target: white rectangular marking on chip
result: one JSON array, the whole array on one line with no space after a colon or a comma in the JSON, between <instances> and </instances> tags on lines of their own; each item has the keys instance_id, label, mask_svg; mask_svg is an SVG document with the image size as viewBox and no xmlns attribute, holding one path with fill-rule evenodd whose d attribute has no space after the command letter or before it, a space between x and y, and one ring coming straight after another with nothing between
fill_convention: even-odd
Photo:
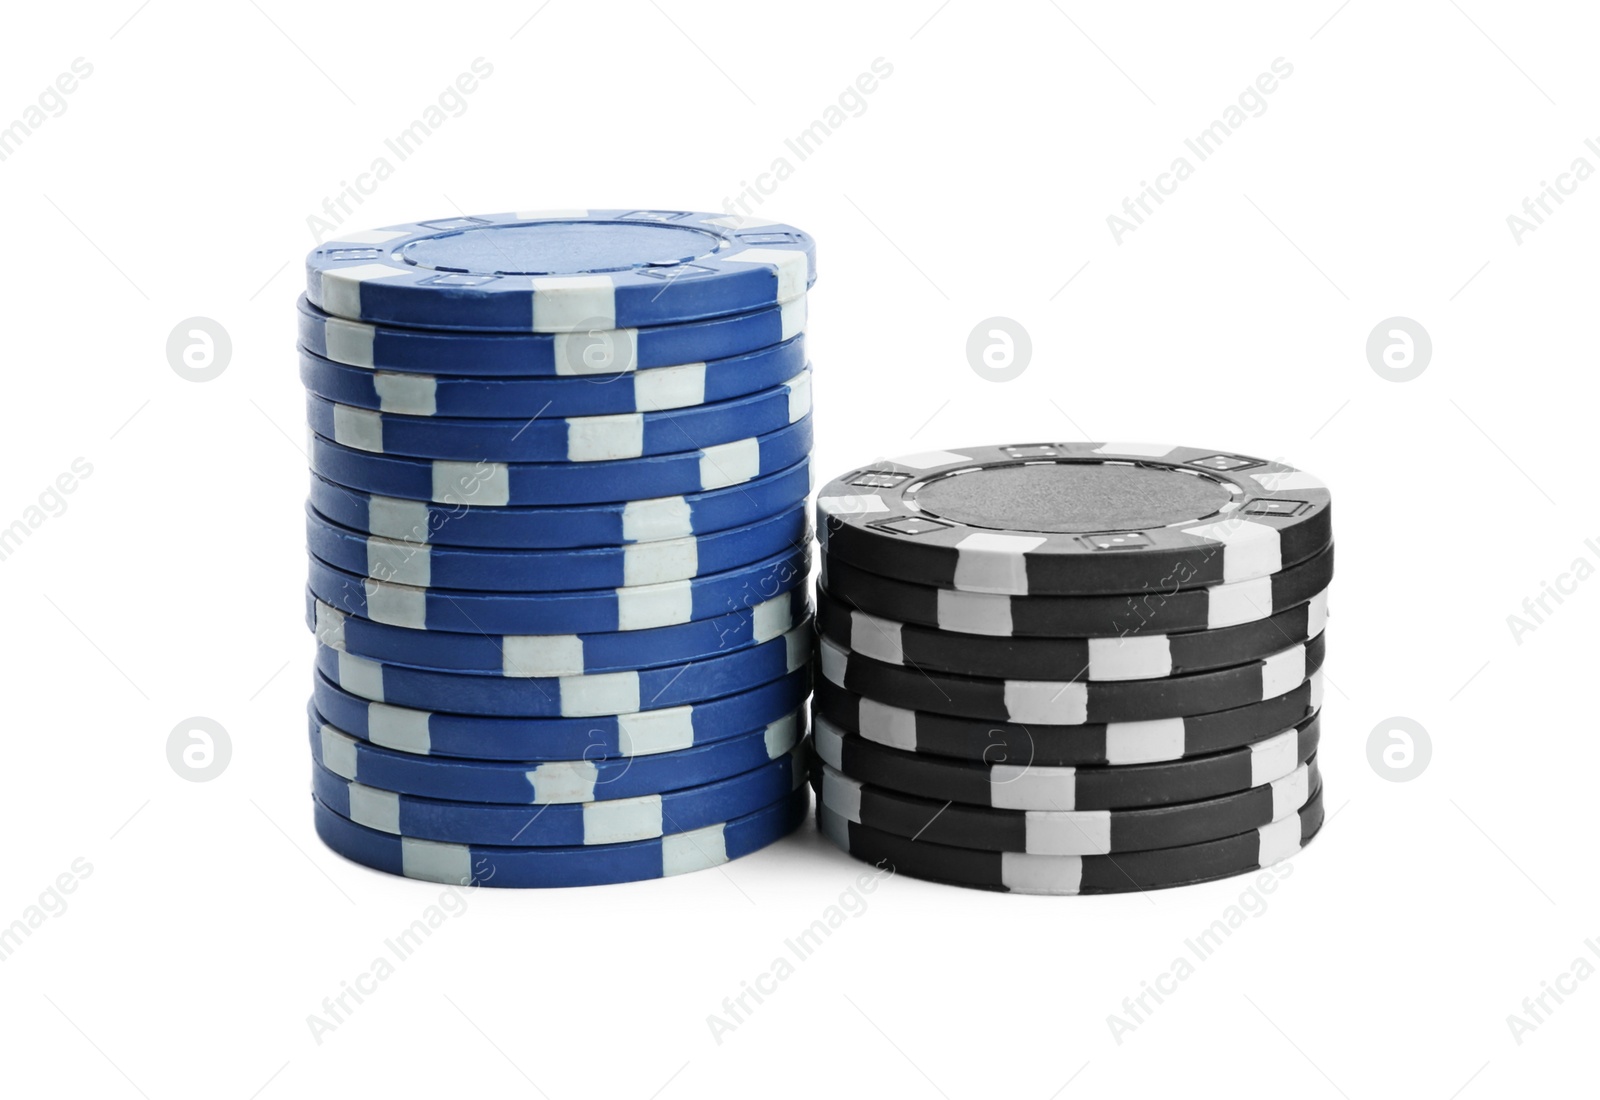
<instances>
[{"instance_id":1,"label":"white rectangular marking on chip","mask_svg":"<svg viewBox=\"0 0 1600 1100\"><path fill-rule=\"evenodd\" d=\"M1088 695L1085 683L1073 682L1008 680L1004 682L1004 699L1007 713L1012 721L1049 724L1078 725L1088 721L1087 714Z\"/></svg>"},{"instance_id":2,"label":"white rectangular marking on chip","mask_svg":"<svg viewBox=\"0 0 1600 1100\"><path fill-rule=\"evenodd\" d=\"M573 462L606 461L640 457L643 453L644 422L640 413L570 418L565 421L567 432L567 460Z\"/></svg>"},{"instance_id":3,"label":"white rectangular marking on chip","mask_svg":"<svg viewBox=\"0 0 1600 1100\"><path fill-rule=\"evenodd\" d=\"M699 477L702 490L716 489L746 482L758 476L761 471L761 451L759 437L703 448L699 466Z\"/></svg>"},{"instance_id":4,"label":"white rectangular marking on chip","mask_svg":"<svg viewBox=\"0 0 1600 1100\"><path fill-rule=\"evenodd\" d=\"M413 543L396 542L369 537L366 541L367 575L378 580L427 588L431 583L431 552L429 547Z\"/></svg>"},{"instance_id":5,"label":"white rectangular marking on chip","mask_svg":"<svg viewBox=\"0 0 1600 1100\"><path fill-rule=\"evenodd\" d=\"M824 718L819 715L814 719L813 730L813 746L818 756L823 762L836 769L842 767L842 754L844 742L842 733Z\"/></svg>"},{"instance_id":6,"label":"white rectangular marking on chip","mask_svg":"<svg viewBox=\"0 0 1600 1100\"><path fill-rule=\"evenodd\" d=\"M770 724L765 728L764 745L769 760L774 760L790 751L798 744L803 731L797 711Z\"/></svg>"},{"instance_id":7,"label":"white rectangular marking on chip","mask_svg":"<svg viewBox=\"0 0 1600 1100\"><path fill-rule=\"evenodd\" d=\"M858 702L857 720L860 734L873 742L908 751L918 751L916 722L914 713L861 697Z\"/></svg>"},{"instance_id":8,"label":"white rectangular marking on chip","mask_svg":"<svg viewBox=\"0 0 1600 1100\"><path fill-rule=\"evenodd\" d=\"M503 675L515 678L579 676L585 672L583 641L577 635L508 635L501 639Z\"/></svg>"},{"instance_id":9,"label":"white rectangular marking on chip","mask_svg":"<svg viewBox=\"0 0 1600 1100\"><path fill-rule=\"evenodd\" d=\"M383 453L383 426L382 415L376 411L335 404L333 408L333 429L335 442L347 447L375 453Z\"/></svg>"},{"instance_id":10,"label":"white rectangular marking on chip","mask_svg":"<svg viewBox=\"0 0 1600 1100\"><path fill-rule=\"evenodd\" d=\"M1246 581L1217 585L1205 590L1208 598L1208 627L1212 629L1262 620L1273 615L1272 596L1272 577L1266 576Z\"/></svg>"},{"instance_id":11,"label":"white rectangular marking on chip","mask_svg":"<svg viewBox=\"0 0 1600 1100\"><path fill-rule=\"evenodd\" d=\"M662 871L664 878L692 872L727 863L728 859L724 826L717 824L678 834L663 837L661 843Z\"/></svg>"},{"instance_id":12,"label":"white rectangular marking on chip","mask_svg":"<svg viewBox=\"0 0 1600 1100\"><path fill-rule=\"evenodd\" d=\"M1025 851L1030 854L1076 856L1109 854L1111 850L1111 816L1109 811L1028 811L1024 818L1024 837Z\"/></svg>"},{"instance_id":13,"label":"white rectangular marking on chip","mask_svg":"<svg viewBox=\"0 0 1600 1100\"><path fill-rule=\"evenodd\" d=\"M383 228L355 231L325 244L323 248L336 249L341 245L356 245L371 246L380 245L410 235L414 230L410 227L403 228Z\"/></svg>"},{"instance_id":14,"label":"white rectangular marking on chip","mask_svg":"<svg viewBox=\"0 0 1600 1100\"><path fill-rule=\"evenodd\" d=\"M430 712L370 702L367 708L367 735L373 744L413 754L427 755L431 753Z\"/></svg>"},{"instance_id":15,"label":"white rectangular marking on chip","mask_svg":"<svg viewBox=\"0 0 1600 1100\"><path fill-rule=\"evenodd\" d=\"M1304 645L1297 645L1264 659L1262 671L1262 699L1268 699L1290 692L1306 680L1306 653Z\"/></svg>"},{"instance_id":16,"label":"white rectangular marking on chip","mask_svg":"<svg viewBox=\"0 0 1600 1100\"><path fill-rule=\"evenodd\" d=\"M445 884L468 885L473 882L472 855L468 846L402 837L401 842L402 875L409 878Z\"/></svg>"},{"instance_id":17,"label":"white rectangular marking on chip","mask_svg":"<svg viewBox=\"0 0 1600 1100\"><path fill-rule=\"evenodd\" d=\"M380 411L405 415L434 416L437 410L436 394L438 381L433 377L419 374L403 374L378 371L371 376Z\"/></svg>"},{"instance_id":18,"label":"white rectangular marking on chip","mask_svg":"<svg viewBox=\"0 0 1600 1100\"><path fill-rule=\"evenodd\" d=\"M809 277L809 262L804 252L797 250L750 248L721 258L723 262L761 264L773 267L777 285L773 298L774 302L784 302L806 294Z\"/></svg>"},{"instance_id":19,"label":"white rectangular marking on chip","mask_svg":"<svg viewBox=\"0 0 1600 1100\"><path fill-rule=\"evenodd\" d=\"M321 762L324 767L347 780L356 780L358 771L358 752L356 740L335 727L323 723L319 728L321 747Z\"/></svg>"},{"instance_id":20,"label":"white rectangular marking on chip","mask_svg":"<svg viewBox=\"0 0 1600 1100\"><path fill-rule=\"evenodd\" d=\"M855 823L860 823L861 792L861 784L837 771L824 767L822 778L821 800L831 809Z\"/></svg>"},{"instance_id":21,"label":"white rectangular marking on chip","mask_svg":"<svg viewBox=\"0 0 1600 1100\"><path fill-rule=\"evenodd\" d=\"M1089 674L1090 680L1113 681L1137 679L1163 678L1172 675L1172 659L1169 639L1164 635L1088 638Z\"/></svg>"},{"instance_id":22,"label":"white rectangular marking on chip","mask_svg":"<svg viewBox=\"0 0 1600 1100\"><path fill-rule=\"evenodd\" d=\"M341 364L369 369L374 366L373 355L376 326L360 322L330 316L323 321L323 341L327 358Z\"/></svg>"},{"instance_id":23,"label":"white rectangular marking on chip","mask_svg":"<svg viewBox=\"0 0 1600 1100\"><path fill-rule=\"evenodd\" d=\"M972 532L955 543L958 554L954 578L954 586L963 590L987 593L1024 595L1028 593L1027 564L1024 555L1046 542L1042 537L1021 536L990 532Z\"/></svg>"},{"instance_id":24,"label":"white rectangular marking on chip","mask_svg":"<svg viewBox=\"0 0 1600 1100\"><path fill-rule=\"evenodd\" d=\"M639 673L634 670L608 673L566 677L559 681L561 715L567 717L582 717L631 713L641 710Z\"/></svg>"},{"instance_id":25,"label":"white rectangular marking on chip","mask_svg":"<svg viewBox=\"0 0 1600 1100\"><path fill-rule=\"evenodd\" d=\"M986 594L937 589L937 622L942 629L958 632L1000 637L1012 635L1013 622L1009 597Z\"/></svg>"},{"instance_id":26,"label":"white rectangular marking on chip","mask_svg":"<svg viewBox=\"0 0 1600 1100\"><path fill-rule=\"evenodd\" d=\"M458 505L499 507L510 504L510 470L507 464L482 461L434 461L432 465L432 499L436 502Z\"/></svg>"},{"instance_id":27,"label":"white rectangular marking on chip","mask_svg":"<svg viewBox=\"0 0 1600 1100\"><path fill-rule=\"evenodd\" d=\"M793 624L794 616L792 609L793 595L786 593L758 604L750 611L752 626L752 639L757 644L777 637L787 632Z\"/></svg>"},{"instance_id":28,"label":"white rectangular marking on chip","mask_svg":"<svg viewBox=\"0 0 1600 1100\"><path fill-rule=\"evenodd\" d=\"M692 508L682 496L675 496L627 502L622 511L622 535L625 542L638 542L689 536L693 534L693 519Z\"/></svg>"},{"instance_id":29,"label":"white rectangular marking on chip","mask_svg":"<svg viewBox=\"0 0 1600 1100\"><path fill-rule=\"evenodd\" d=\"M380 264L363 264L322 271L320 277L320 306L325 312L345 317L359 318L361 314L361 287L363 282L408 277L414 274L413 270Z\"/></svg>"},{"instance_id":30,"label":"white rectangular marking on chip","mask_svg":"<svg viewBox=\"0 0 1600 1100\"><path fill-rule=\"evenodd\" d=\"M351 693L376 702L385 702L383 669L380 664L349 653L341 652L337 654L337 682L341 688Z\"/></svg>"},{"instance_id":31,"label":"white rectangular marking on chip","mask_svg":"<svg viewBox=\"0 0 1600 1100\"><path fill-rule=\"evenodd\" d=\"M623 843L662 836L664 819L661 796L657 795L588 803L582 807L583 845Z\"/></svg>"},{"instance_id":32,"label":"white rectangular marking on chip","mask_svg":"<svg viewBox=\"0 0 1600 1100\"><path fill-rule=\"evenodd\" d=\"M924 470L942 466L970 462L970 456L952 452L938 451L931 451L895 457L889 460L892 464L919 470Z\"/></svg>"},{"instance_id":33,"label":"white rectangular marking on chip","mask_svg":"<svg viewBox=\"0 0 1600 1100\"><path fill-rule=\"evenodd\" d=\"M789 380L786 384L788 388L788 420L791 424L799 421L812 411L811 375L808 371Z\"/></svg>"},{"instance_id":34,"label":"white rectangular marking on chip","mask_svg":"<svg viewBox=\"0 0 1600 1100\"><path fill-rule=\"evenodd\" d=\"M621 715L618 719L619 735L619 750L623 756L643 756L689 748L695 743L695 735L692 706L681 706Z\"/></svg>"},{"instance_id":35,"label":"white rectangular marking on chip","mask_svg":"<svg viewBox=\"0 0 1600 1100\"><path fill-rule=\"evenodd\" d=\"M396 793L368 787L358 783L348 785L348 805L351 820L366 827L392 834L400 834L400 796Z\"/></svg>"},{"instance_id":36,"label":"white rectangular marking on chip","mask_svg":"<svg viewBox=\"0 0 1600 1100\"><path fill-rule=\"evenodd\" d=\"M849 851L849 836L848 823L844 818L830 810L825 806L818 806L817 819L819 832L831 842L845 851Z\"/></svg>"},{"instance_id":37,"label":"white rectangular marking on chip","mask_svg":"<svg viewBox=\"0 0 1600 1100\"><path fill-rule=\"evenodd\" d=\"M905 661L901 635L902 627L899 623L877 618L859 611L852 611L850 615L850 642L854 651L872 659L896 665L904 665Z\"/></svg>"},{"instance_id":38,"label":"white rectangular marking on chip","mask_svg":"<svg viewBox=\"0 0 1600 1100\"><path fill-rule=\"evenodd\" d=\"M319 600L315 600L315 619L314 636L318 642L335 650L343 650L345 645L344 632L345 614Z\"/></svg>"},{"instance_id":39,"label":"white rectangular marking on chip","mask_svg":"<svg viewBox=\"0 0 1600 1100\"><path fill-rule=\"evenodd\" d=\"M1328 590L1324 589L1313 598L1308 605L1307 620L1307 638L1314 638L1319 636L1325 631L1328 614Z\"/></svg>"},{"instance_id":40,"label":"white rectangular marking on chip","mask_svg":"<svg viewBox=\"0 0 1600 1100\"><path fill-rule=\"evenodd\" d=\"M555 373L559 376L581 376L628 373L637 370L637 329L588 329L576 332L554 334L553 345Z\"/></svg>"},{"instance_id":41,"label":"white rectangular marking on chip","mask_svg":"<svg viewBox=\"0 0 1600 1100\"><path fill-rule=\"evenodd\" d=\"M1320 490L1326 487L1322 480L1304 471L1295 469L1272 472L1259 472L1248 475L1265 491L1271 493L1301 492L1309 489Z\"/></svg>"},{"instance_id":42,"label":"white rectangular marking on chip","mask_svg":"<svg viewBox=\"0 0 1600 1100\"><path fill-rule=\"evenodd\" d=\"M428 505L424 502L373 495L369 498L367 504L367 523L370 534L423 544L429 541L430 530Z\"/></svg>"},{"instance_id":43,"label":"white rectangular marking on chip","mask_svg":"<svg viewBox=\"0 0 1600 1100\"><path fill-rule=\"evenodd\" d=\"M821 671L825 678L836 685L844 687L847 675L848 654L828 639L823 637L819 642L819 662Z\"/></svg>"},{"instance_id":44,"label":"white rectangular marking on chip","mask_svg":"<svg viewBox=\"0 0 1600 1100\"><path fill-rule=\"evenodd\" d=\"M366 617L385 624L420 629L427 629L427 594L425 590L399 585L391 585L368 579L364 584Z\"/></svg>"},{"instance_id":45,"label":"white rectangular marking on chip","mask_svg":"<svg viewBox=\"0 0 1600 1100\"><path fill-rule=\"evenodd\" d=\"M855 494L835 495L817 498L817 508L822 514L834 516L873 515L889 512L889 507L880 494Z\"/></svg>"},{"instance_id":46,"label":"white rectangular marking on chip","mask_svg":"<svg viewBox=\"0 0 1600 1100\"><path fill-rule=\"evenodd\" d=\"M791 673L809 663L812 647L813 635L809 623L787 634L785 638L785 671Z\"/></svg>"},{"instance_id":47,"label":"white rectangular marking on chip","mask_svg":"<svg viewBox=\"0 0 1600 1100\"><path fill-rule=\"evenodd\" d=\"M1286 777L1276 780L1271 784L1272 800L1272 819L1276 820L1292 815L1296 815L1309 799L1310 793L1310 765L1301 765Z\"/></svg>"},{"instance_id":48,"label":"white rectangular marking on chip","mask_svg":"<svg viewBox=\"0 0 1600 1100\"><path fill-rule=\"evenodd\" d=\"M1183 718L1168 719L1108 724L1105 735L1107 763L1115 765L1144 763L1176 760L1185 755L1186 741L1186 727Z\"/></svg>"},{"instance_id":49,"label":"white rectangular marking on chip","mask_svg":"<svg viewBox=\"0 0 1600 1100\"><path fill-rule=\"evenodd\" d=\"M1071 767L1049 767L1031 764L1002 765L990 767L990 805L996 808L1022 810L1046 808L1059 811L1075 810L1075 783L1076 769Z\"/></svg>"},{"instance_id":50,"label":"white rectangular marking on chip","mask_svg":"<svg viewBox=\"0 0 1600 1100\"><path fill-rule=\"evenodd\" d=\"M807 322L807 296L802 296L783 303L780 307L780 342L784 342L805 331Z\"/></svg>"},{"instance_id":51,"label":"white rectangular marking on chip","mask_svg":"<svg viewBox=\"0 0 1600 1100\"><path fill-rule=\"evenodd\" d=\"M532 279L530 331L549 333L569 332L617 328L614 285L609 275L536 277Z\"/></svg>"},{"instance_id":52,"label":"white rectangular marking on chip","mask_svg":"<svg viewBox=\"0 0 1600 1100\"><path fill-rule=\"evenodd\" d=\"M1016 893L1070 896L1080 893L1082 877L1082 858L1072 856L1045 856L1006 852L1001 854L1001 883Z\"/></svg>"},{"instance_id":53,"label":"white rectangular marking on chip","mask_svg":"<svg viewBox=\"0 0 1600 1100\"><path fill-rule=\"evenodd\" d=\"M634 586L662 583L696 576L698 572L698 539L688 538L631 544L623 548L623 585Z\"/></svg>"},{"instance_id":54,"label":"white rectangular marking on chip","mask_svg":"<svg viewBox=\"0 0 1600 1100\"><path fill-rule=\"evenodd\" d=\"M668 367L654 368L637 372L633 377L635 409L640 412L662 411L697 405L705 403L705 364L701 362Z\"/></svg>"},{"instance_id":55,"label":"white rectangular marking on chip","mask_svg":"<svg viewBox=\"0 0 1600 1100\"><path fill-rule=\"evenodd\" d=\"M530 802L540 804L547 803L566 804L594 801L598 776L598 766L588 761L563 761L541 764L526 773L532 794Z\"/></svg>"},{"instance_id":56,"label":"white rectangular marking on chip","mask_svg":"<svg viewBox=\"0 0 1600 1100\"><path fill-rule=\"evenodd\" d=\"M1281 537L1277 528L1251 521L1244 517L1234 517L1218 522L1182 528L1184 533L1195 537L1209 539L1222 544L1223 582L1228 583L1250 578L1265 576L1282 570Z\"/></svg>"},{"instance_id":57,"label":"white rectangular marking on chip","mask_svg":"<svg viewBox=\"0 0 1600 1100\"><path fill-rule=\"evenodd\" d=\"M513 216L516 220L531 221L577 219L587 219L591 212L587 209L577 209L553 209L534 211L516 211Z\"/></svg>"},{"instance_id":58,"label":"white rectangular marking on chip","mask_svg":"<svg viewBox=\"0 0 1600 1100\"><path fill-rule=\"evenodd\" d=\"M1298 765L1299 733L1297 729L1290 729L1250 746L1251 787L1262 786L1290 774Z\"/></svg>"},{"instance_id":59,"label":"white rectangular marking on chip","mask_svg":"<svg viewBox=\"0 0 1600 1100\"><path fill-rule=\"evenodd\" d=\"M693 608L693 589L687 580L656 585L617 589L618 630L625 631L680 624L691 620Z\"/></svg>"},{"instance_id":60,"label":"white rectangular marking on chip","mask_svg":"<svg viewBox=\"0 0 1600 1100\"><path fill-rule=\"evenodd\" d=\"M1108 455L1121 455L1133 457L1160 458L1172 453L1177 448L1168 444L1114 442L1103 444L1093 449L1093 453Z\"/></svg>"},{"instance_id":61,"label":"white rectangular marking on chip","mask_svg":"<svg viewBox=\"0 0 1600 1100\"><path fill-rule=\"evenodd\" d=\"M1258 864L1263 867L1280 862L1298 853L1301 847L1302 824L1299 814L1293 814L1258 829Z\"/></svg>"},{"instance_id":62,"label":"white rectangular marking on chip","mask_svg":"<svg viewBox=\"0 0 1600 1100\"><path fill-rule=\"evenodd\" d=\"M1309 678L1310 689L1309 694L1309 708L1314 710L1320 709L1323 702L1323 677L1320 669Z\"/></svg>"}]
</instances>

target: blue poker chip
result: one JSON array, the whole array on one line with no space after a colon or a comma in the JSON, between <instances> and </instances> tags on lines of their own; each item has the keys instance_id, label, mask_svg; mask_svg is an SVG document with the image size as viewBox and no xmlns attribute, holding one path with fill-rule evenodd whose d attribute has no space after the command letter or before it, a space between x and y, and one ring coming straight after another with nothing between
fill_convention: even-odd
<instances>
[{"instance_id":1,"label":"blue poker chip","mask_svg":"<svg viewBox=\"0 0 1600 1100\"><path fill-rule=\"evenodd\" d=\"M543 376L605 376L741 356L791 339L805 330L807 300L803 297L767 309L687 323L632 329L598 329L556 334L448 332L374 325L332 317L301 298L298 303L299 343L304 349L333 362L371 370L441 375L538 377Z\"/></svg>"},{"instance_id":2,"label":"blue poker chip","mask_svg":"<svg viewBox=\"0 0 1600 1100\"><path fill-rule=\"evenodd\" d=\"M808 511L801 503L781 514L749 526L695 538L664 540L619 547L553 550L487 549L438 547L365 535L332 523L307 506L306 532L308 549L318 558L344 570L388 582L427 588L472 589L482 591L561 591L656 584L714 574L808 546L810 537Z\"/></svg>"},{"instance_id":3,"label":"blue poker chip","mask_svg":"<svg viewBox=\"0 0 1600 1100\"><path fill-rule=\"evenodd\" d=\"M492 718L430 712L371 702L345 692L322 675L314 673L313 707L332 725L358 739L397 752L417 755L522 762L645 757L717 742L756 730L798 721L799 708L811 690L809 668L748 691L706 702L630 715L576 719L542 718Z\"/></svg>"},{"instance_id":4,"label":"blue poker chip","mask_svg":"<svg viewBox=\"0 0 1600 1100\"><path fill-rule=\"evenodd\" d=\"M381 662L317 645L317 669L345 691L370 701L470 715L506 717L582 717L627 714L689 704L733 694L782 678L809 663L813 636L809 620L780 638L680 665L550 678L438 670Z\"/></svg>"},{"instance_id":5,"label":"blue poker chip","mask_svg":"<svg viewBox=\"0 0 1600 1100\"><path fill-rule=\"evenodd\" d=\"M581 803L638 797L707 784L757 768L790 752L801 742L803 732L800 721L785 718L767 727L677 751L619 759L589 757L562 761L492 761L409 754L385 749L355 738L328 723L312 709L310 716L310 739L314 761L345 779L389 791L457 801L529 805Z\"/></svg>"},{"instance_id":6,"label":"blue poker chip","mask_svg":"<svg viewBox=\"0 0 1600 1100\"><path fill-rule=\"evenodd\" d=\"M779 638L811 616L808 590L802 587L721 616L647 630L570 635L490 635L409 629L383 624L345 614L307 592L307 623L320 643L332 649L383 662L443 670L540 677L583 675L686 663Z\"/></svg>"},{"instance_id":7,"label":"blue poker chip","mask_svg":"<svg viewBox=\"0 0 1600 1100\"><path fill-rule=\"evenodd\" d=\"M490 593L453 589L428 589L373 580L337 568L313 556L309 556L309 587L318 597L338 610L380 623L417 629L500 634L576 634L649 629L720 616L764 601L800 586L809 577L810 553L807 547L710 576L658 584L544 593Z\"/></svg>"},{"instance_id":8,"label":"blue poker chip","mask_svg":"<svg viewBox=\"0 0 1600 1100\"><path fill-rule=\"evenodd\" d=\"M452 844L397 836L359 826L314 798L315 826L323 842L335 852L356 863L391 874L438 883L511 888L553 888L601 885L662 878L718 866L749 854L790 834L804 821L810 807L810 788L802 787L778 801L744 817L653 840L587 847L518 848Z\"/></svg>"},{"instance_id":9,"label":"blue poker chip","mask_svg":"<svg viewBox=\"0 0 1600 1100\"><path fill-rule=\"evenodd\" d=\"M627 546L637 543L700 536L749 525L778 514L807 499L810 485L809 461L803 461L783 471L728 488L678 496L573 507L478 507L446 505L359 492L312 474L310 503L319 513L342 526L371 535L431 545L527 549L560 549Z\"/></svg>"},{"instance_id":10,"label":"blue poker chip","mask_svg":"<svg viewBox=\"0 0 1600 1100\"><path fill-rule=\"evenodd\" d=\"M373 371L339 364L300 349L300 377L307 391L342 405L400 415L424 417L441 416L474 419L587 417L659 412L725 401L782 385L806 369L806 339L801 336L735 357L607 376L522 378L453 376Z\"/></svg>"},{"instance_id":11,"label":"blue poker chip","mask_svg":"<svg viewBox=\"0 0 1600 1100\"><path fill-rule=\"evenodd\" d=\"M661 412L562 418L475 419L407 416L339 404L307 393L307 423L314 432L345 447L366 452L434 459L589 463L662 455L719 445L780 430L804 418L811 409L811 373L806 370L778 386L744 397Z\"/></svg>"},{"instance_id":12,"label":"blue poker chip","mask_svg":"<svg viewBox=\"0 0 1600 1100\"><path fill-rule=\"evenodd\" d=\"M313 765L312 794L336 813L372 830L411 838L463 844L484 844L520 847L591 846L626 843L680 834L747 815L786 797L806 783L808 746L804 742L780 758L725 780L656 795L581 804L530 806L498 803L467 803L396 793L346 780L321 766Z\"/></svg>"},{"instance_id":13,"label":"blue poker chip","mask_svg":"<svg viewBox=\"0 0 1600 1100\"><path fill-rule=\"evenodd\" d=\"M810 416L777 431L680 453L616 461L581 463L517 463L410 459L355 451L313 433L309 438L312 471L339 484L371 493L464 506L542 505L603 503L707 491L737 485L790 467L808 456L813 438Z\"/></svg>"},{"instance_id":14,"label":"blue poker chip","mask_svg":"<svg viewBox=\"0 0 1600 1100\"><path fill-rule=\"evenodd\" d=\"M679 323L761 309L800 298L814 280L814 241L803 232L785 225L732 215L652 210L602 210L513 213L451 218L352 233L314 249L307 258L307 301L330 315L353 320L442 329L558 333Z\"/></svg>"}]
</instances>

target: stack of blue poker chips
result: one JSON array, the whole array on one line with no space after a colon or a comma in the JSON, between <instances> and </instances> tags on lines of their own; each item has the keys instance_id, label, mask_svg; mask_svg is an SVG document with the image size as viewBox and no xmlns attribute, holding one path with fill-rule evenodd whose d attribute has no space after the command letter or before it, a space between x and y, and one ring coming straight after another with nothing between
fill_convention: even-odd
<instances>
[{"instance_id":1,"label":"stack of blue poker chips","mask_svg":"<svg viewBox=\"0 0 1600 1100\"><path fill-rule=\"evenodd\" d=\"M809 810L807 713L813 644L810 594L810 374L805 347L806 294L815 276L813 239L790 226L731 216L656 210L523 212L447 219L346 234L308 255L306 295L298 302L298 351L311 435L306 616L318 643L309 718L315 827L327 846L357 863L408 877L459 885L558 887L653 879L718 865L770 844L796 828Z\"/></svg>"}]
</instances>

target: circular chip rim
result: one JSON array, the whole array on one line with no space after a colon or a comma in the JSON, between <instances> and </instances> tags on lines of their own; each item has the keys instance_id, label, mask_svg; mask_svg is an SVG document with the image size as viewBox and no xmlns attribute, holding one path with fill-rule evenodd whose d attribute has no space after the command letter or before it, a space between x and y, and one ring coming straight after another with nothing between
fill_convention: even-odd
<instances>
[{"instance_id":1,"label":"circular chip rim","mask_svg":"<svg viewBox=\"0 0 1600 1100\"><path fill-rule=\"evenodd\" d=\"M1094 442L988 446L904 456L856 469L826 484L817 497L817 525L826 553L870 571L957 591L1007 595L1094 595L1157 592L1245 581L1272 574L1309 558L1332 540L1330 493L1318 479L1289 465L1219 450L1168 445ZM1009 530L932 514L914 499L917 492L935 481L987 469L1059 464L1106 465L1164 470L1208 480L1226 490L1229 500L1218 512L1156 527L1068 533ZM1293 505L1288 516L1259 510Z\"/></svg>"}]
</instances>

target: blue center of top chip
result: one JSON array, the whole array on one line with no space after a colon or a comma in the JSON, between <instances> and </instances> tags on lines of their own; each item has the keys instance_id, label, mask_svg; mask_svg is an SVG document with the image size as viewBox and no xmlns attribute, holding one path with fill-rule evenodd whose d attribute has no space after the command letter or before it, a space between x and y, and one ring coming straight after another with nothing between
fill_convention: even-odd
<instances>
[{"instance_id":1,"label":"blue center of top chip","mask_svg":"<svg viewBox=\"0 0 1600 1100\"><path fill-rule=\"evenodd\" d=\"M684 264L716 252L724 245L720 237L693 226L652 223L553 221L520 225L474 228L411 241L398 250L401 260L416 267L467 274L546 276L607 273Z\"/></svg>"}]
</instances>

